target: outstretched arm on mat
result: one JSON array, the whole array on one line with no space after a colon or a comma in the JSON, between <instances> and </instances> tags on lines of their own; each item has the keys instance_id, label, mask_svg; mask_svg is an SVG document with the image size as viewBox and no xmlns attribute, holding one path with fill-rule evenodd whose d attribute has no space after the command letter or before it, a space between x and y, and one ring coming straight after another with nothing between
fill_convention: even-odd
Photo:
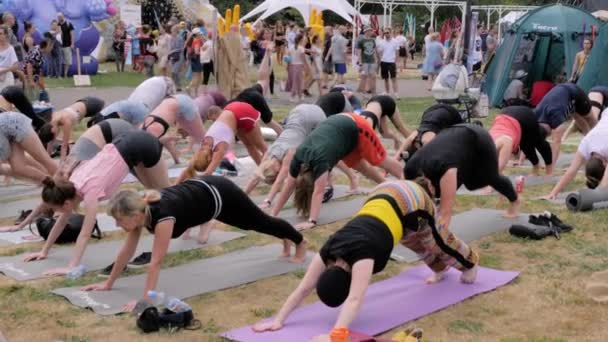
<instances>
[{"instance_id":1,"label":"outstretched arm on mat","mask_svg":"<svg viewBox=\"0 0 608 342\"><path fill-rule=\"evenodd\" d=\"M574 179L577 173L581 166L585 164L585 160L580 152L576 152L574 158L571 163L567 170L549 194L544 198L551 199L555 199L560 192Z\"/></svg>"}]
</instances>

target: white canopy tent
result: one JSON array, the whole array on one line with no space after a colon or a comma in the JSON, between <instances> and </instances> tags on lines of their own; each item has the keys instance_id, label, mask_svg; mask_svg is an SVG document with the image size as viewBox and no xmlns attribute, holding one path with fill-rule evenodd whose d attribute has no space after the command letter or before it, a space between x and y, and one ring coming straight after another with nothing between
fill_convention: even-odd
<instances>
[{"instance_id":1,"label":"white canopy tent","mask_svg":"<svg viewBox=\"0 0 608 342\"><path fill-rule=\"evenodd\" d=\"M303 17L306 25L309 25L310 14L313 8L319 11L329 10L335 13L344 19L349 22L353 22L353 17L358 14L354 7L345 0L266 0L251 11L241 18L241 21L245 21L258 15L261 15L256 21L262 20L286 8L295 8Z\"/></svg>"}]
</instances>

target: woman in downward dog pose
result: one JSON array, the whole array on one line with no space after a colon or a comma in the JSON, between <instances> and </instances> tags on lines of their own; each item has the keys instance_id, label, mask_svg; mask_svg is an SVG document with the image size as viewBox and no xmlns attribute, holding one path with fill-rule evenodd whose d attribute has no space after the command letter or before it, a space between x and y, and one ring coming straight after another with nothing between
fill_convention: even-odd
<instances>
[{"instance_id":1,"label":"woman in downward dog pose","mask_svg":"<svg viewBox=\"0 0 608 342\"><path fill-rule=\"evenodd\" d=\"M24 178L40 184L46 176L54 174L57 170L57 163L49 156L36 133L32 127L32 120L23 114L15 112L2 112L0 115L0 174L20 178Z\"/></svg>"},{"instance_id":2,"label":"woman in downward dog pose","mask_svg":"<svg viewBox=\"0 0 608 342\"><path fill-rule=\"evenodd\" d=\"M432 196L440 199L440 217L446 221L448 227L452 216L452 211L458 188L464 184L468 190L477 190L488 186L492 187L509 200L510 205L505 217L513 218L517 216L521 202L509 178L501 175L498 170L498 158L495 145L490 135L482 128L473 124L461 124L445 129L430 142L423 147L405 164L405 178L411 180L417 179L421 184L426 184Z\"/></svg>"},{"instance_id":3,"label":"woman in downward dog pose","mask_svg":"<svg viewBox=\"0 0 608 342\"><path fill-rule=\"evenodd\" d=\"M109 118L120 118L125 120L136 126L140 125L146 116L159 105L167 97L175 94L176 90L173 82L170 78L162 76L158 76L149 78L139 84L127 99L116 102L105 108L89 122L89 126Z\"/></svg>"},{"instance_id":4,"label":"woman in downward dog pose","mask_svg":"<svg viewBox=\"0 0 608 342\"><path fill-rule=\"evenodd\" d=\"M162 147L157 138L144 131L136 130L113 139L112 144L107 144L94 158L81 164L75 168L68 180L61 178L54 180L48 177L43 181L42 199L45 205L61 213L51 231L42 251L28 255L24 260L29 261L45 259L50 249L65 227L69 217L78 207L82 201L84 207L85 218L74 249L74 255L66 268L48 270L45 274L66 274L74 267L79 265L94 226L97 213L101 201L107 199L115 193L128 173L130 169L134 169L144 186L151 189L159 189L170 186L167 167L162 158ZM42 209L40 205L30 216L36 217Z\"/></svg>"},{"instance_id":5,"label":"woman in downward dog pose","mask_svg":"<svg viewBox=\"0 0 608 342\"><path fill-rule=\"evenodd\" d=\"M396 177L402 178L402 166L394 158L386 158L386 152L377 136L365 118L356 114L337 114L326 119L313 131L297 149L290 164L288 177L284 185L279 198L271 213L276 216L285 204L295 189L295 206L301 214L310 216L308 221L296 225L301 229L307 229L315 226L320 213L321 205L331 169L342 160L348 167L353 168L377 183L383 183L384 177L372 166L380 166Z\"/></svg>"},{"instance_id":6,"label":"woman in downward dog pose","mask_svg":"<svg viewBox=\"0 0 608 342\"><path fill-rule=\"evenodd\" d=\"M159 138L160 141L167 149L171 154L176 164L179 164L179 154L175 145L176 136L171 135L167 135L170 128L177 126L184 130L194 141L201 141L205 133L205 131L201 117L199 107L196 102L187 95L177 94L166 98L149 114L145 118L140 126L144 130Z\"/></svg>"},{"instance_id":7,"label":"woman in downward dog pose","mask_svg":"<svg viewBox=\"0 0 608 342\"><path fill-rule=\"evenodd\" d=\"M395 149L399 148L400 142L396 135L388 128L388 123L389 119L405 139L409 136L410 132L401 119L401 117L395 101L392 97L385 95L379 95L371 98L368 102L364 110L360 114L368 119L371 125L372 124L374 129L378 129L382 137L393 140L395 145Z\"/></svg>"},{"instance_id":8,"label":"woman in downward dog pose","mask_svg":"<svg viewBox=\"0 0 608 342\"><path fill-rule=\"evenodd\" d=\"M550 144L546 140L546 131L536 120L533 110L528 107L521 106L504 107L496 117L489 133L495 143L498 156L498 170L501 174L505 168L512 154L521 150L532 164L534 174L538 176L540 168L537 151L541 154L545 163L547 176L552 174L553 166L552 153Z\"/></svg>"},{"instance_id":9,"label":"woman in downward dog pose","mask_svg":"<svg viewBox=\"0 0 608 342\"><path fill-rule=\"evenodd\" d=\"M594 189L598 187L603 188L608 188L608 172L606 166L608 162L608 119L606 111L604 111L601 119L598 123L582 140L569 167L546 198L555 199L560 192L574 179L581 166L585 165L585 170L586 184L588 188Z\"/></svg>"},{"instance_id":10,"label":"woman in downward dog pose","mask_svg":"<svg viewBox=\"0 0 608 342\"><path fill-rule=\"evenodd\" d=\"M395 181L381 184L372 192L363 206L353 219L329 238L315 257L297 288L290 295L273 321L256 324L253 328L256 332L280 330L291 312L315 289L321 301L327 306L336 307L342 305L333 329L329 334L344 332L355 319L362 304L373 274L380 272L385 268L394 246L400 243L415 252L434 273L426 282L430 284L440 281L450 266L462 271L461 279L462 283L473 283L476 278L479 257L472 249L450 232L446 222L436 215L436 211L431 198L422 186L410 181ZM330 341L330 335L316 336L312 341Z\"/></svg>"},{"instance_id":11,"label":"woman in downward dog pose","mask_svg":"<svg viewBox=\"0 0 608 342\"><path fill-rule=\"evenodd\" d=\"M396 153L395 158L399 160L405 158L402 157L404 152L408 153L406 160L410 158L416 151L429 142L442 130L457 124L463 123L462 117L456 108L446 104L435 104L424 111L419 127L412 132L407 138Z\"/></svg>"},{"instance_id":12,"label":"woman in downward dog pose","mask_svg":"<svg viewBox=\"0 0 608 342\"><path fill-rule=\"evenodd\" d=\"M59 135L60 130L63 132L62 137L60 155L61 160L65 159L67 155L73 128L77 125L85 118L94 116L102 110L104 105L104 101L95 97L86 97L63 109L53 113L51 121L49 125L45 125L41 130L39 134L43 143L49 152L53 146L49 143Z\"/></svg>"},{"instance_id":13,"label":"woman in downward dog pose","mask_svg":"<svg viewBox=\"0 0 608 342\"><path fill-rule=\"evenodd\" d=\"M170 240L183 234L188 228L203 224L213 219L244 230L252 230L296 243L296 250L292 262L304 262L306 253L306 242L300 233L284 220L272 217L266 214L254 204L244 192L228 179L217 176L203 176L203 177L191 179L177 185L164 189L159 193L155 191L150 192L144 197L131 190L120 191L110 201L108 212L128 234L124 244L118 255L108 280L104 283L86 286L82 290L111 290L115 281L135 252L142 230L145 229L154 235L154 239L151 260L143 293L146 299L148 291L156 288L162 262L167 253ZM133 309L135 300L126 305L126 312ZM283 256L289 256L291 250L287 249Z\"/></svg>"},{"instance_id":14,"label":"woman in downward dog pose","mask_svg":"<svg viewBox=\"0 0 608 342\"><path fill-rule=\"evenodd\" d=\"M235 139L235 135L243 142L253 160L259 165L263 156L267 149L257 122L261 114L250 105L242 102L234 102L227 105L208 130L203 139L200 148L191 160L187 168L182 173L178 179L177 183L193 177L197 171L203 173L203 175L212 175L215 170L220 164L226 153L233 144Z\"/></svg>"},{"instance_id":15,"label":"woman in downward dog pose","mask_svg":"<svg viewBox=\"0 0 608 342\"><path fill-rule=\"evenodd\" d=\"M289 166L297 148L316 127L327 118L321 108L315 105L307 104L302 104L295 107L290 113L286 120L283 132L278 137L270 146L255 174L251 179L244 191L248 194L256 187L260 180L273 186L262 205L263 208L269 207L272 201L280 189L289 172Z\"/></svg>"}]
</instances>

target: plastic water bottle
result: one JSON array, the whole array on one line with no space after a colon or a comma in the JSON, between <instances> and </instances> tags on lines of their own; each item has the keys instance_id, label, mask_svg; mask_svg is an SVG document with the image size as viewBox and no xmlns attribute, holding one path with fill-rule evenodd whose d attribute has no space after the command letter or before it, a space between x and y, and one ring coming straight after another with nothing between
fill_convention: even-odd
<instances>
[{"instance_id":1,"label":"plastic water bottle","mask_svg":"<svg viewBox=\"0 0 608 342\"><path fill-rule=\"evenodd\" d=\"M191 307L186 303L177 298L173 297L171 297L166 306L167 309L173 312L177 313L186 312L191 310Z\"/></svg>"},{"instance_id":2,"label":"plastic water bottle","mask_svg":"<svg viewBox=\"0 0 608 342\"><path fill-rule=\"evenodd\" d=\"M72 280L77 279L83 276L87 271L87 269L85 265L80 265L70 270L66 275L67 278Z\"/></svg>"},{"instance_id":3,"label":"plastic water bottle","mask_svg":"<svg viewBox=\"0 0 608 342\"><path fill-rule=\"evenodd\" d=\"M158 292L153 290L149 290L147 294L150 299L150 303L154 306L161 306L161 305L165 304L165 293L163 292Z\"/></svg>"}]
</instances>

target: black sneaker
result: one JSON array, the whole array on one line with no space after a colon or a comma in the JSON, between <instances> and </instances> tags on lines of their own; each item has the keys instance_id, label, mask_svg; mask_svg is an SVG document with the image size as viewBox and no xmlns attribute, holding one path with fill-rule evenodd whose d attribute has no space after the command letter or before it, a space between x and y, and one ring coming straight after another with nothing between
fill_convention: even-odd
<instances>
[{"instance_id":1,"label":"black sneaker","mask_svg":"<svg viewBox=\"0 0 608 342\"><path fill-rule=\"evenodd\" d=\"M138 256L134 259L128 264L128 267L133 268L141 268L146 266L150 263L151 259L151 252L144 252Z\"/></svg>"},{"instance_id":2,"label":"black sneaker","mask_svg":"<svg viewBox=\"0 0 608 342\"><path fill-rule=\"evenodd\" d=\"M109 277L114 266L114 263L112 263L98 273L98 276L101 277L105 278ZM126 266L123 270L123 272L127 269Z\"/></svg>"},{"instance_id":3,"label":"black sneaker","mask_svg":"<svg viewBox=\"0 0 608 342\"><path fill-rule=\"evenodd\" d=\"M15 220L14 224L17 225L18 225L26 219L32 212L32 210L22 210L20 213L20 214L16 220Z\"/></svg>"},{"instance_id":4,"label":"black sneaker","mask_svg":"<svg viewBox=\"0 0 608 342\"><path fill-rule=\"evenodd\" d=\"M548 212L546 212L543 216L547 218L553 225L561 230L561 232L569 232L573 230L573 226L565 223L560 220L557 216L552 213Z\"/></svg>"}]
</instances>

